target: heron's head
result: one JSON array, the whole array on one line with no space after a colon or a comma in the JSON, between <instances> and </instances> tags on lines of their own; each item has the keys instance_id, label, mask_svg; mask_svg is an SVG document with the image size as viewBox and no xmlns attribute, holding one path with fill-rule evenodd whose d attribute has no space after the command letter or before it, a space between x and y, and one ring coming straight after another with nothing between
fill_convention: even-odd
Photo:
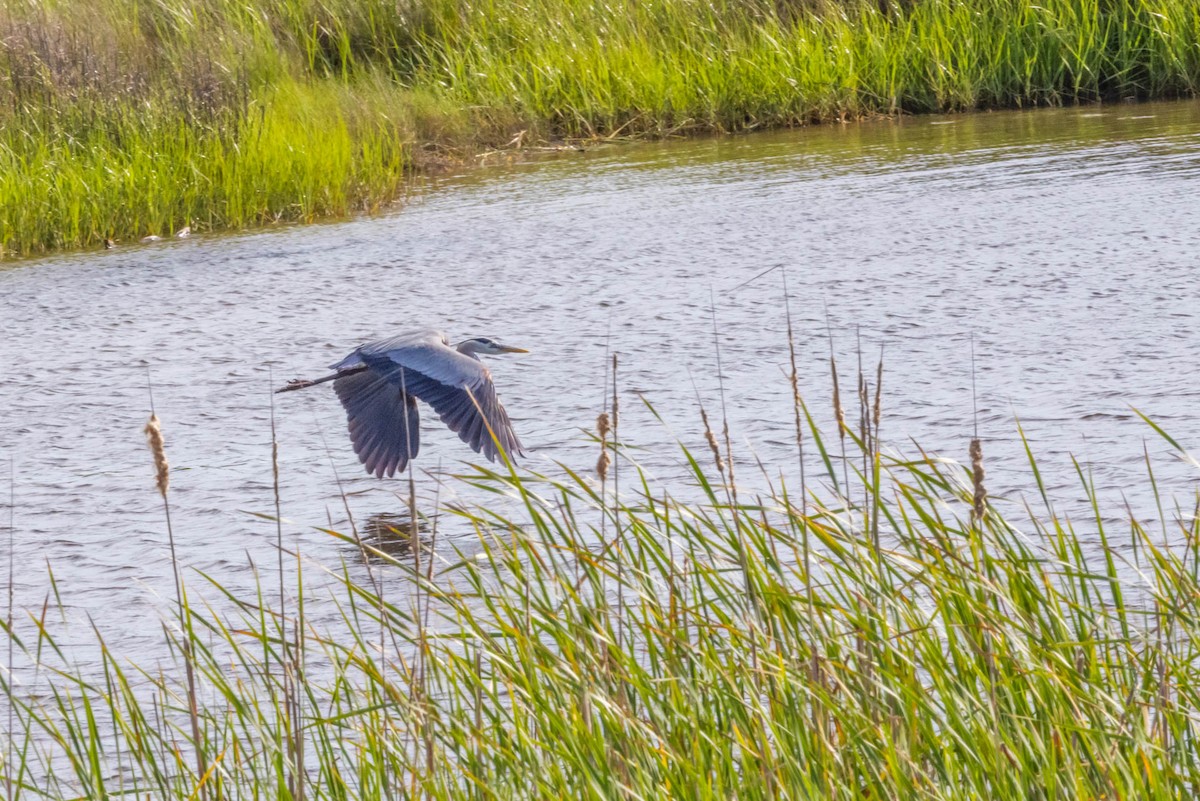
<instances>
[{"instance_id":1,"label":"heron's head","mask_svg":"<svg viewBox=\"0 0 1200 801\"><path fill-rule=\"evenodd\" d=\"M455 346L459 352L469 355L497 355L511 353L528 353L526 349L501 344L492 339L485 337L476 337L462 341Z\"/></svg>"}]
</instances>

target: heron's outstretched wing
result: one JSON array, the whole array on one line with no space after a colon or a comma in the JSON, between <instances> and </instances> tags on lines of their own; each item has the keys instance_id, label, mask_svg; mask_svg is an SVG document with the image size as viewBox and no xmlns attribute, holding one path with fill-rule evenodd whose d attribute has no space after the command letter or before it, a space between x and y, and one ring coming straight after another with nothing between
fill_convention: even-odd
<instances>
[{"instance_id":1,"label":"heron's outstretched wing","mask_svg":"<svg viewBox=\"0 0 1200 801\"><path fill-rule=\"evenodd\" d=\"M412 395L406 395L390 381L371 370L336 378L333 388L347 413L349 431L355 452L369 472L380 478L404 471L411 460L419 451L419 417L415 399Z\"/></svg>"},{"instance_id":2,"label":"heron's outstretched wing","mask_svg":"<svg viewBox=\"0 0 1200 801\"><path fill-rule=\"evenodd\" d=\"M367 373L385 379L402 392L416 397L430 404L443 422L474 450L495 461L499 453L496 442L510 455L522 454L521 446L506 412L498 400L490 372L480 361L456 351L438 331L426 331L366 344L336 366L339 370L365 364L369 369Z\"/></svg>"},{"instance_id":3,"label":"heron's outstretched wing","mask_svg":"<svg viewBox=\"0 0 1200 801\"><path fill-rule=\"evenodd\" d=\"M375 341L361 345L341 361L330 366L339 371L364 366L368 357L394 354L403 358L403 364L441 382L453 385L474 379L482 365L477 359L461 354L451 346L443 333L433 329L422 329Z\"/></svg>"}]
</instances>

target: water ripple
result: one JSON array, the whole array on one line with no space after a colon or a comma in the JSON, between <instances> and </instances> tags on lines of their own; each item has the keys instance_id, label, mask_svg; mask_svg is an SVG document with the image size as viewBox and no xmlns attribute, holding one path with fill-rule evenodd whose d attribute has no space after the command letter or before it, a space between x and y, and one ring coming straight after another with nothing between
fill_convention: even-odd
<instances>
[{"instance_id":1,"label":"water ripple","mask_svg":"<svg viewBox=\"0 0 1200 801\"><path fill-rule=\"evenodd\" d=\"M273 383L317 373L360 341L427 323L459 335L490 334L533 348L526 358L494 361L493 373L538 469L557 461L587 472L596 454L578 432L591 426L603 398L605 354L621 354L622 435L649 448L636 457L660 477L685 475L668 449L676 439L705 452L694 399L720 406L708 299L717 295L726 406L736 440L769 464L793 464L783 311L777 274L730 291L774 264L788 267L804 388L815 415L831 430L825 310L828 306L840 365L852 368L859 331L869 366L885 347L884 437L892 448L911 452L910 436L931 450L964 457L972 426L970 337L976 347L979 419L996 497L1016 499L1029 486L1016 420L1023 425L1053 493L1078 498L1072 452L1087 460L1100 491L1147 511L1141 453L1146 441L1161 480L1194 487L1195 475L1171 459L1129 407L1152 414L1183 442L1196 441L1197 278L1198 225L1193 181L1200 170L1200 106L1187 104L1002 114L857 126L597 151L578 158L478 172L444 181L396 216L42 260L0 271L0 362L9 366L0 389L0 458L11 453L17 466L19 602L36 605L45 594L47 560L76 614L100 612L113 645L151 640L159 625L147 587L170 598L169 562L142 429L148 411L147 366L170 457L177 541L182 561L246 589L245 553L261 565L274 563L275 525L247 513L273 514L269 423ZM343 414L329 391L275 397L283 505L287 544L333 562L346 556L343 545L308 526L347 526L341 490L356 519L389 519L407 507L391 485L363 475L345 439ZM431 423L423 433L422 467L456 469L470 455L452 435ZM635 392L666 417L660 425Z\"/></svg>"}]
</instances>

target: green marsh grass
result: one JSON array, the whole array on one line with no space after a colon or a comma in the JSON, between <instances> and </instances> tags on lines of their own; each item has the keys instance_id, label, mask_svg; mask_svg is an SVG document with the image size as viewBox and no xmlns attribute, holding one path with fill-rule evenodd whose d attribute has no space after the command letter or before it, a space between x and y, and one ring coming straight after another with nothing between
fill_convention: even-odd
<instances>
[{"instance_id":1,"label":"green marsh grass","mask_svg":"<svg viewBox=\"0 0 1200 801\"><path fill-rule=\"evenodd\" d=\"M979 440L971 441L972 467L926 454L906 457L880 447L882 367L858 375L860 432L846 425L848 482L792 377L798 458L819 455L824 471L793 486L774 479L782 465L763 465L753 498L732 483L733 469L750 472L755 466L704 422L712 454L678 450L688 478L665 486L639 467L636 448L620 439L615 402L599 425L604 479L560 465L546 474L480 466L446 479L496 500L416 511L425 519L395 526L417 549L377 548L353 530L313 529L365 552L366 565L315 566L280 548L278 603L262 581L252 597L234 596L216 576L193 575L164 637L175 662L156 669L104 649L97 676L71 670L43 613L31 638L10 640L39 672L15 685L11 757L3 768L18 798L300 798L1176 798L1193 793L1200 779L1198 756L1200 518L1165 515L1159 526L1126 517L1123 535L1136 564L1124 564L1087 474L1081 470L1079 493L1095 510L1090 522L1061 518L1048 501L1008 518L985 499ZM304 571L330 575L334 590L315 597L305 591ZM436 536L446 524L473 532L469 547ZM185 666L194 665L197 689L188 689ZM1031 454L1031 488L1043 481ZM305 609L325 607L321 627Z\"/></svg>"},{"instance_id":2,"label":"green marsh grass","mask_svg":"<svg viewBox=\"0 0 1200 801\"><path fill-rule=\"evenodd\" d=\"M412 172L515 142L663 135L692 131L737 131L884 115L1195 95L1200 82L1200 10L1190 0L879 0L608 0L409 0L399 3L376 0L119 0L99 4L73 0L13 0L0 13L0 249L18 255L60 248L99 247L106 236L124 243L190 226L200 232L374 211L396 197Z\"/></svg>"}]
</instances>

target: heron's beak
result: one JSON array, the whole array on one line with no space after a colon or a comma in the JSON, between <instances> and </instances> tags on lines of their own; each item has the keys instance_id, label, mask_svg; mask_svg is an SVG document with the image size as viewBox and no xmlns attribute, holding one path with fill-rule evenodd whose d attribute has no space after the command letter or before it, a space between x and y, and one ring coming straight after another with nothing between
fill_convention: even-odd
<instances>
[{"instance_id":1,"label":"heron's beak","mask_svg":"<svg viewBox=\"0 0 1200 801\"><path fill-rule=\"evenodd\" d=\"M504 345L500 345L499 347L502 353L528 353L529 350L522 348Z\"/></svg>"}]
</instances>

